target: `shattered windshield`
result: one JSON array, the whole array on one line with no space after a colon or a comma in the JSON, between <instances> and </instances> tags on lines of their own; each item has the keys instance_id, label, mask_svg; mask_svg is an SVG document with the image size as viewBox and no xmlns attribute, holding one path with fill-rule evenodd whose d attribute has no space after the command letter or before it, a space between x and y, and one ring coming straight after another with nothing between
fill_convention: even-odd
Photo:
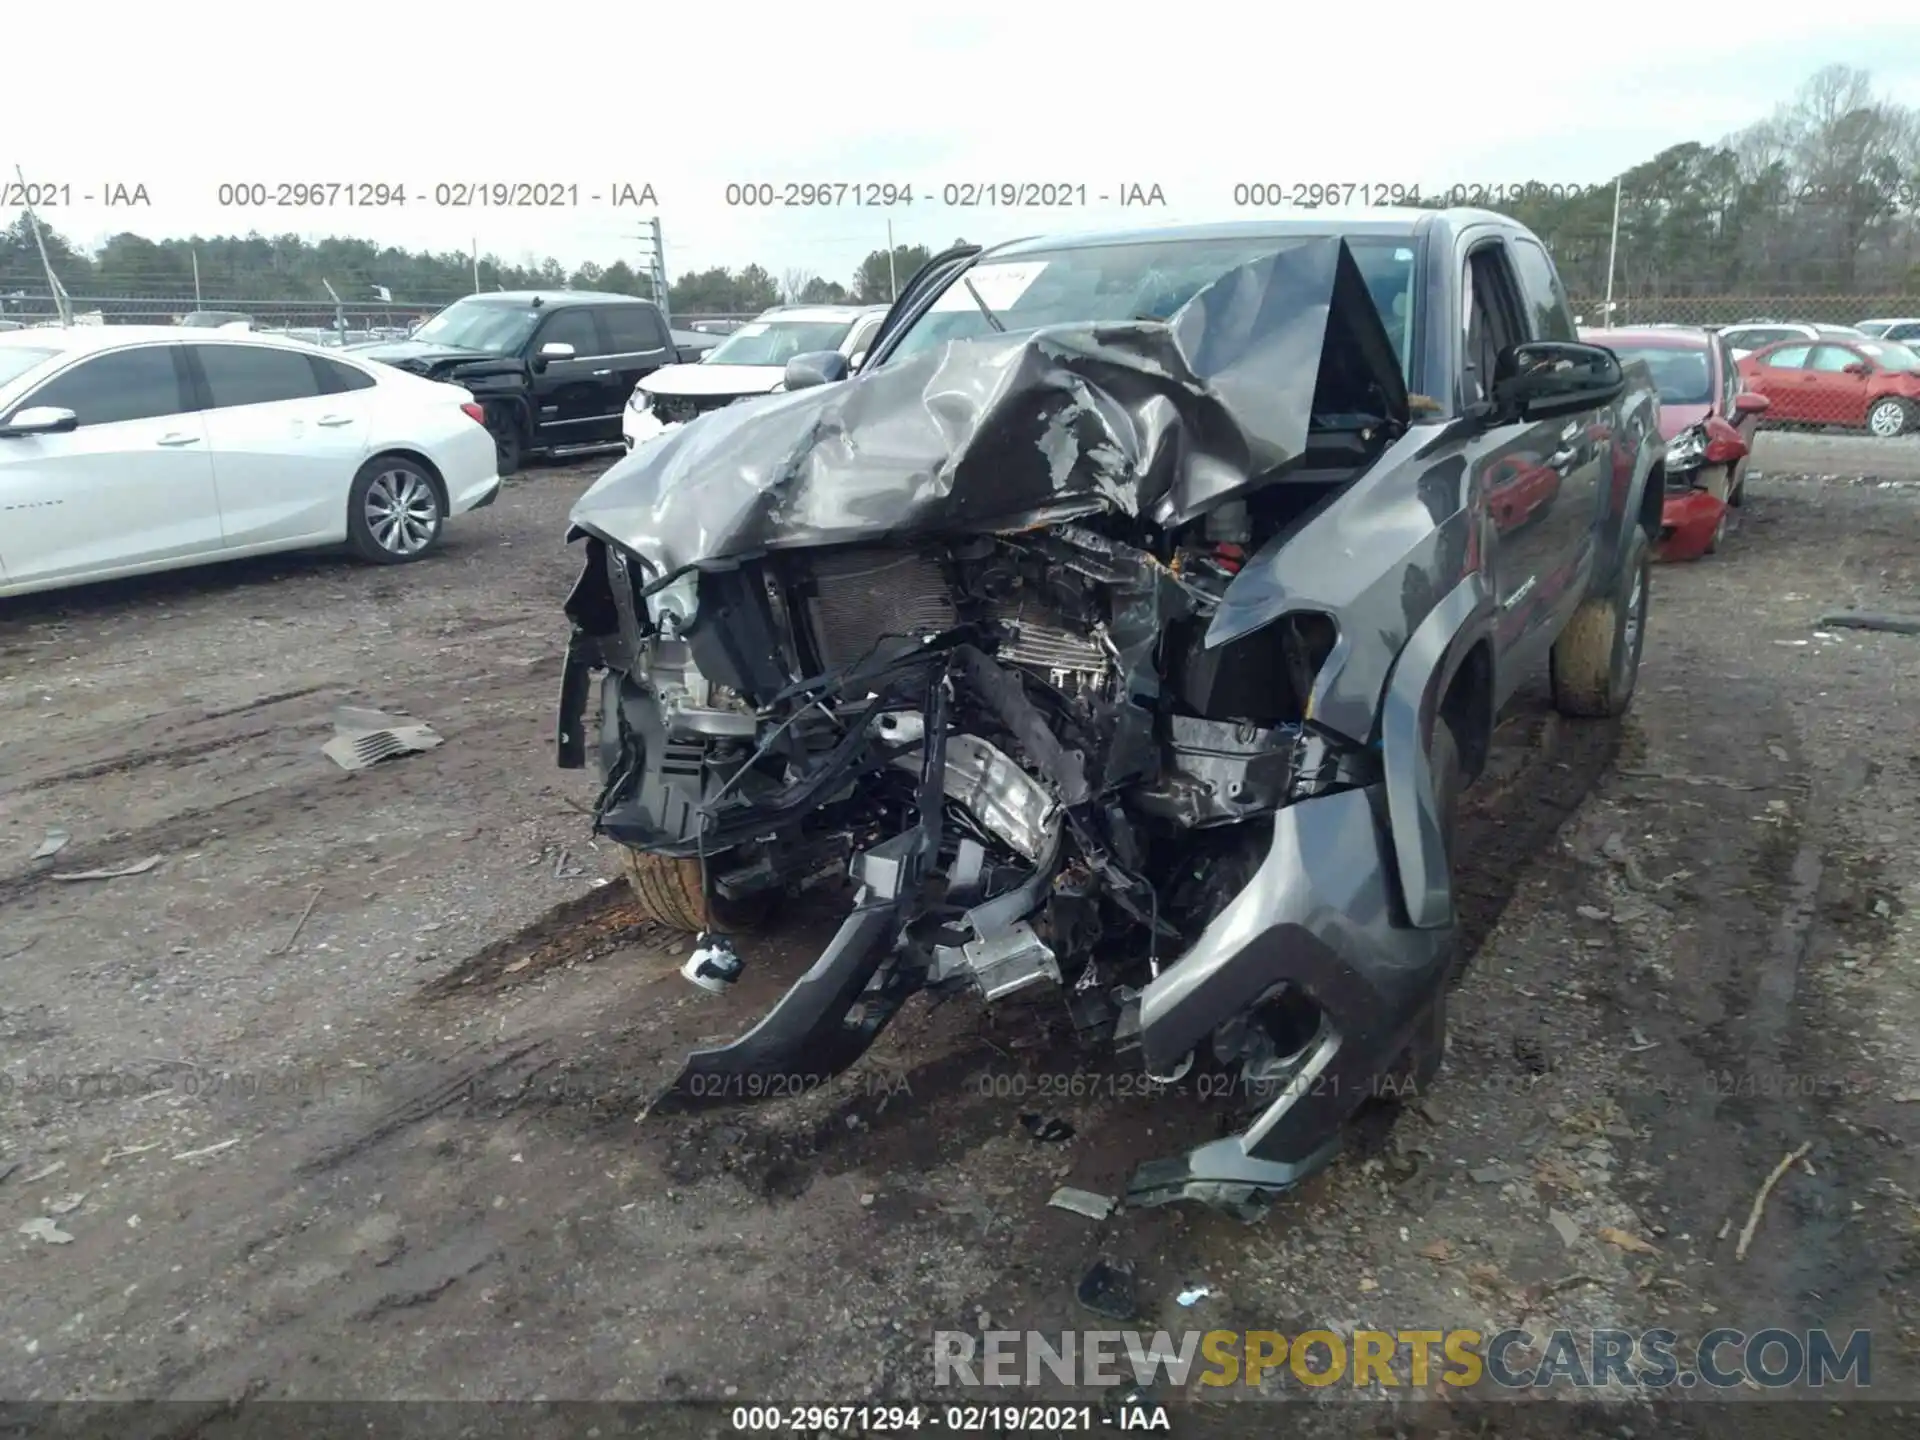
<instances>
[{"instance_id":1,"label":"shattered windshield","mask_svg":"<svg viewBox=\"0 0 1920 1440\"><path fill-rule=\"evenodd\" d=\"M771 319L751 322L734 331L705 357L705 363L720 365L783 366L797 355L838 349L852 328L852 320L823 320Z\"/></svg>"},{"instance_id":2,"label":"shattered windshield","mask_svg":"<svg viewBox=\"0 0 1920 1440\"><path fill-rule=\"evenodd\" d=\"M994 333L997 327L1014 332L1062 324L1167 319L1202 289L1230 271L1310 236L1283 235L1091 245L986 260L963 272L901 338L889 359L902 359L952 341L973 339ZM1416 251L1410 243L1390 237L1348 236L1347 240L1399 360L1403 376L1408 376L1416 305Z\"/></svg>"},{"instance_id":3,"label":"shattered windshield","mask_svg":"<svg viewBox=\"0 0 1920 1440\"><path fill-rule=\"evenodd\" d=\"M541 313L533 308L490 301L463 300L447 307L415 330L410 338L422 342L501 355L516 353L525 345Z\"/></svg>"}]
</instances>

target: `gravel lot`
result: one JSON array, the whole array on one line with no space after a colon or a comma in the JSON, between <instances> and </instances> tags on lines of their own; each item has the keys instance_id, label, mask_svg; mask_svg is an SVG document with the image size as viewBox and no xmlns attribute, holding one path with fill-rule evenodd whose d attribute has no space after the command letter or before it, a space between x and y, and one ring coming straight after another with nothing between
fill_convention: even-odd
<instances>
[{"instance_id":1,"label":"gravel lot","mask_svg":"<svg viewBox=\"0 0 1920 1440\"><path fill-rule=\"evenodd\" d=\"M1452 1002L1450 1058L1437 1095L1251 1226L1186 1208L1087 1220L1045 1204L1058 1183L1116 1193L1132 1165L1217 1122L1203 1102L1090 1093L1037 1102L1041 1077L1106 1071L1056 1040L1040 1012L913 1004L858 1070L830 1091L693 1121L635 1116L691 1044L737 1033L809 958L832 921L803 915L725 998L694 991L638 926L583 813L593 782L551 766L551 711L574 557L560 544L566 510L599 466L531 471L419 567L377 572L331 556L270 560L0 604L0 1189L8 1303L0 1320L0 1400L161 1398L218 1405L253 1398L853 1400L929 1393L931 1330L1104 1325L1075 1309L1073 1284L1098 1257L1135 1264L1146 1328L1476 1327L1871 1328L1878 1396L1916 1403L1920 1180L1910 1136L1920 1078L1918 638L1814 628L1830 607L1920 610L1920 490L1823 478L1916 463L1912 447L1768 434L1737 527L1719 557L1660 570L1638 701L1622 727L1560 724L1535 695L1509 717L1468 819L1464 889L1475 962ZM1368 1409L1285 1377L1289 1433L1511 1434L1550 1406L1487 1406L1435 1384ZM339 703L405 713L435 726L445 745L349 775L319 753ZM1812 1150L1776 1187L1744 1262L1733 1240L1767 1172L1804 1141ZM1036 1143L1018 1117L1039 1107L1075 1127L1066 1144ZM1742 1436L1828 1413L1831 1398L1741 1422ZM146 874L68 884L53 876L158 857ZM1658 1433L1707 1433L1706 1407L1680 1405ZM1582 1433L1653 1433L1653 1422L1625 1409ZM52 861L28 859L50 827L72 836ZM18 1233L45 1217L70 1243ZM1203 1282L1213 1293L1187 1310L1173 1296Z\"/></svg>"}]
</instances>

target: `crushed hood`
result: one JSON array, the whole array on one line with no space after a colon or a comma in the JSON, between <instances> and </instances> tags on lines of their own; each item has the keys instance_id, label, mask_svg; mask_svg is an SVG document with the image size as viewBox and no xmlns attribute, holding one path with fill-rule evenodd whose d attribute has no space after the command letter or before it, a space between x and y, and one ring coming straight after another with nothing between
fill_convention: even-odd
<instances>
[{"instance_id":1,"label":"crushed hood","mask_svg":"<svg viewBox=\"0 0 1920 1440\"><path fill-rule=\"evenodd\" d=\"M753 366L714 364L709 362L671 365L656 370L641 382L641 388L651 393L678 396L742 395L771 393L782 381L785 373L784 366Z\"/></svg>"},{"instance_id":2,"label":"crushed hood","mask_svg":"<svg viewBox=\"0 0 1920 1440\"><path fill-rule=\"evenodd\" d=\"M1299 466L1311 431L1405 426L1409 403L1399 365L1351 252L1338 236L1276 241L1275 253L1223 274L1167 320L1068 325L957 342L872 369L844 382L738 402L675 430L618 462L575 504L571 521L644 557L660 575L761 550L1018 528L1112 510L1172 525Z\"/></svg>"}]
</instances>

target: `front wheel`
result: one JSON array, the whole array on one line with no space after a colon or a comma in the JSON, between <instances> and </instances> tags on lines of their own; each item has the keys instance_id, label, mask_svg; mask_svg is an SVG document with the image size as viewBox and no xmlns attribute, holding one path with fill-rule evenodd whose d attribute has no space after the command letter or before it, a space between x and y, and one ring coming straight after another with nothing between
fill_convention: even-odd
<instances>
[{"instance_id":1,"label":"front wheel","mask_svg":"<svg viewBox=\"0 0 1920 1440\"><path fill-rule=\"evenodd\" d=\"M1906 401L1893 397L1887 397L1873 403L1868 412L1866 422L1869 432L1879 438L1892 438L1904 433L1913 426L1913 407Z\"/></svg>"},{"instance_id":2,"label":"front wheel","mask_svg":"<svg viewBox=\"0 0 1920 1440\"><path fill-rule=\"evenodd\" d=\"M349 492L348 543L360 558L375 564L405 564L423 557L440 538L446 511L435 480L420 463L398 456L378 456L366 463L355 478Z\"/></svg>"},{"instance_id":3,"label":"front wheel","mask_svg":"<svg viewBox=\"0 0 1920 1440\"><path fill-rule=\"evenodd\" d=\"M524 443L517 415L508 406L490 405L485 408L486 427L493 436L496 447L497 474L503 478L519 472L524 460Z\"/></svg>"},{"instance_id":4,"label":"front wheel","mask_svg":"<svg viewBox=\"0 0 1920 1440\"><path fill-rule=\"evenodd\" d=\"M1618 717L1629 707L1636 683L1648 610L1650 581L1650 550L1645 534L1636 526L1628 533L1624 585L1616 595L1590 598L1582 603L1555 642L1551 652L1550 675L1554 705L1562 715L1580 718Z\"/></svg>"},{"instance_id":5,"label":"front wheel","mask_svg":"<svg viewBox=\"0 0 1920 1440\"><path fill-rule=\"evenodd\" d=\"M674 931L695 934L717 928L723 931L749 932L763 928L772 916L774 895L767 893L735 901L713 893L703 882L700 859L667 857L623 846L622 865L630 889L646 919Z\"/></svg>"}]
</instances>

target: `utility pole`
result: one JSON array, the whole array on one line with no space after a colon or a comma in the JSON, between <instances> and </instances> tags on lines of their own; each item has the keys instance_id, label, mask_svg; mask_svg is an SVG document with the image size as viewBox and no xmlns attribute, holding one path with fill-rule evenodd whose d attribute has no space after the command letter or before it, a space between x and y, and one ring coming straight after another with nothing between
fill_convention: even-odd
<instances>
[{"instance_id":1,"label":"utility pole","mask_svg":"<svg viewBox=\"0 0 1920 1440\"><path fill-rule=\"evenodd\" d=\"M197 254L197 248L189 250L192 261L193 279L195 294L195 307L198 311L202 306L201 282Z\"/></svg>"},{"instance_id":2,"label":"utility pole","mask_svg":"<svg viewBox=\"0 0 1920 1440\"><path fill-rule=\"evenodd\" d=\"M59 319L63 327L70 327L72 323L71 308L66 294L51 266L37 218L31 205L25 205L25 210ZM22 167L15 165L24 201L28 188Z\"/></svg>"},{"instance_id":3,"label":"utility pole","mask_svg":"<svg viewBox=\"0 0 1920 1440\"><path fill-rule=\"evenodd\" d=\"M473 294L481 294L480 263L477 236L472 239L471 257L472 265Z\"/></svg>"},{"instance_id":4,"label":"utility pole","mask_svg":"<svg viewBox=\"0 0 1920 1440\"><path fill-rule=\"evenodd\" d=\"M668 292L667 270L665 265L661 223L657 215L648 220L646 230L631 237L647 247L646 270L654 302L670 325L671 321Z\"/></svg>"},{"instance_id":5,"label":"utility pole","mask_svg":"<svg viewBox=\"0 0 1920 1440\"><path fill-rule=\"evenodd\" d=\"M892 225L890 217L887 222L887 246L889 277L890 303L898 299L895 248Z\"/></svg>"},{"instance_id":6,"label":"utility pole","mask_svg":"<svg viewBox=\"0 0 1920 1440\"><path fill-rule=\"evenodd\" d=\"M1613 298L1615 263L1620 220L1623 173L1616 180L1603 317L1603 328L1614 329Z\"/></svg>"}]
</instances>

